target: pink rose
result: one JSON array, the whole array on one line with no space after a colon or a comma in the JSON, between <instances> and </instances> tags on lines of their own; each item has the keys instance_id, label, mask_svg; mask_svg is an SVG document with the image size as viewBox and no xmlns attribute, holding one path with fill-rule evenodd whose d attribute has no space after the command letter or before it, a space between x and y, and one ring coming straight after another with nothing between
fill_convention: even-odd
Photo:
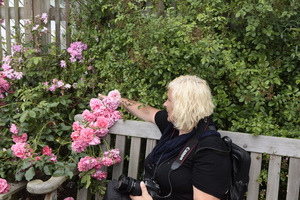
<instances>
[{"instance_id":1,"label":"pink rose","mask_svg":"<svg viewBox=\"0 0 300 200\"><path fill-rule=\"evenodd\" d=\"M96 118L94 114L93 114L88 110L84 110L84 112L82 114L83 118L90 123L95 121Z\"/></svg>"},{"instance_id":2,"label":"pink rose","mask_svg":"<svg viewBox=\"0 0 300 200\"><path fill-rule=\"evenodd\" d=\"M97 123L98 127L103 129L107 129L109 124L109 119L104 117L98 117L97 119Z\"/></svg>"},{"instance_id":3,"label":"pink rose","mask_svg":"<svg viewBox=\"0 0 300 200\"><path fill-rule=\"evenodd\" d=\"M15 124L12 124L10 128L10 132L12 132L14 134L18 134L19 130Z\"/></svg>"},{"instance_id":4,"label":"pink rose","mask_svg":"<svg viewBox=\"0 0 300 200\"><path fill-rule=\"evenodd\" d=\"M21 158L22 160L26 158L26 156L27 150L31 147L26 143L17 143L15 144L14 144L11 148L15 156Z\"/></svg>"},{"instance_id":5,"label":"pink rose","mask_svg":"<svg viewBox=\"0 0 300 200\"><path fill-rule=\"evenodd\" d=\"M74 200L74 198L72 197L68 197L63 200Z\"/></svg>"},{"instance_id":6,"label":"pink rose","mask_svg":"<svg viewBox=\"0 0 300 200\"><path fill-rule=\"evenodd\" d=\"M99 165L98 161L97 159L92 157L86 156L85 158L81 158L79 162L78 163L78 170L80 171L84 171L86 172L92 169L96 166Z\"/></svg>"},{"instance_id":7,"label":"pink rose","mask_svg":"<svg viewBox=\"0 0 300 200\"><path fill-rule=\"evenodd\" d=\"M16 135L12 135L13 141L16 143L25 143L26 142L28 137L26 133L23 133L22 136L18 136L16 133Z\"/></svg>"},{"instance_id":8,"label":"pink rose","mask_svg":"<svg viewBox=\"0 0 300 200\"><path fill-rule=\"evenodd\" d=\"M48 147L50 146L45 146L42 151L42 154L48 156L50 156L52 152L51 148Z\"/></svg>"},{"instance_id":9,"label":"pink rose","mask_svg":"<svg viewBox=\"0 0 300 200\"><path fill-rule=\"evenodd\" d=\"M77 121L73 123L73 127L72 125L74 131L78 131L82 130L82 128L79 123L78 121Z\"/></svg>"},{"instance_id":10,"label":"pink rose","mask_svg":"<svg viewBox=\"0 0 300 200\"><path fill-rule=\"evenodd\" d=\"M86 128L82 130L80 134L80 139L85 142L88 143L92 141L94 137L94 130L90 128Z\"/></svg>"},{"instance_id":11,"label":"pink rose","mask_svg":"<svg viewBox=\"0 0 300 200\"><path fill-rule=\"evenodd\" d=\"M90 101L90 106L93 112L94 111L100 109L103 105L102 101L101 100L96 98L92 98Z\"/></svg>"},{"instance_id":12,"label":"pink rose","mask_svg":"<svg viewBox=\"0 0 300 200\"><path fill-rule=\"evenodd\" d=\"M97 179L98 180L106 179L107 177L107 172L101 171L102 170L98 170L96 171L91 175L92 177Z\"/></svg>"},{"instance_id":13,"label":"pink rose","mask_svg":"<svg viewBox=\"0 0 300 200\"><path fill-rule=\"evenodd\" d=\"M114 163L113 159L108 157L104 157L103 159L102 157L101 163L106 166L108 167L109 166L113 165Z\"/></svg>"},{"instance_id":14,"label":"pink rose","mask_svg":"<svg viewBox=\"0 0 300 200\"><path fill-rule=\"evenodd\" d=\"M0 179L0 194L7 193L9 191L10 187L6 180L1 178Z\"/></svg>"},{"instance_id":15,"label":"pink rose","mask_svg":"<svg viewBox=\"0 0 300 200\"><path fill-rule=\"evenodd\" d=\"M88 144L79 140L72 143L72 150L76 152L77 153L83 152L86 148Z\"/></svg>"}]
</instances>

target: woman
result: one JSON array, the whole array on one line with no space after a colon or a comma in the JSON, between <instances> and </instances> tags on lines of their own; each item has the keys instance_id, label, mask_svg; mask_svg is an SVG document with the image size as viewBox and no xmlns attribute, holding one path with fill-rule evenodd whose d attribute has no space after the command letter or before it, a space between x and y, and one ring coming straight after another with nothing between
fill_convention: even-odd
<instances>
[{"instance_id":1,"label":"woman","mask_svg":"<svg viewBox=\"0 0 300 200\"><path fill-rule=\"evenodd\" d=\"M161 191L160 196L164 196L164 199L173 199L216 200L225 198L226 193L230 187L231 163L229 155L222 155L212 150L197 151L200 147L207 146L217 148L224 151L228 150L227 145L221 139L219 134L209 134L205 137L200 137L196 146L178 169L172 171L171 166L178 156L183 148L196 132L200 125L206 121L210 126L214 126L211 117L214 107L211 94L210 89L206 81L196 76L191 76L187 75L178 77L168 84L167 100L164 104L167 110L163 111L149 106L144 106L137 102L123 98L121 99L121 103L126 109L129 112L140 119L156 124L163 135L151 153L147 157L144 164L145 168L145 178L154 179L160 187ZM129 196L133 200L152 200L143 181L141 183L142 196ZM100 99L106 97L99 94Z\"/></svg>"}]
</instances>

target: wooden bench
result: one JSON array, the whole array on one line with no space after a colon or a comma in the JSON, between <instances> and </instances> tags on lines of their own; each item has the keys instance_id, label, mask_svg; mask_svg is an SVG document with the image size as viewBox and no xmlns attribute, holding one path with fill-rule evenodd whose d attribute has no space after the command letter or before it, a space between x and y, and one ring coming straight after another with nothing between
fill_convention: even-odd
<instances>
[{"instance_id":1,"label":"wooden bench","mask_svg":"<svg viewBox=\"0 0 300 200\"><path fill-rule=\"evenodd\" d=\"M16 195L22 190L26 188L26 182L24 181L21 182L9 183L10 187L10 189L7 193L3 194L0 194L0 200L11 200L15 199Z\"/></svg>"},{"instance_id":2,"label":"wooden bench","mask_svg":"<svg viewBox=\"0 0 300 200\"><path fill-rule=\"evenodd\" d=\"M250 134L226 131L219 131L222 136L228 136L232 138L233 142L247 150L251 155L250 181L248 187L247 200L258 200L261 192L263 192L260 186L259 180L262 170L268 171L267 184L263 187L266 188L266 200L277 200L279 192L283 190L286 194L285 200L299 200L300 172L300 140L267 136L254 136ZM117 179L121 174L125 174L136 179L141 178L144 157L149 154L155 145L161 134L158 128L151 123L131 120L119 120L110 130L106 140L120 150L121 158L129 157L129 161L122 159L122 162L113 166L111 178ZM280 188L280 172L282 169L281 162L288 159L287 185L284 189ZM84 188L78 191L77 198L79 200L91 199L89 193ZM48 194L55 193L57 188L63 181L60 180L52 190L45 188L44 194ZM27 186L27 190L33 193L38 190L29 182ZM262 169L262 166L266 166L264 158L269 158L267 169ZM49 180L42 185L51 186L55 185ZM79 114L74 118L78 120L82 119ZM98 194L94 199L102 199ZM38 188L39 194L42 194L41 188ZM55 199L55 197L49 199Z\"/></svg>"}]
</instances>

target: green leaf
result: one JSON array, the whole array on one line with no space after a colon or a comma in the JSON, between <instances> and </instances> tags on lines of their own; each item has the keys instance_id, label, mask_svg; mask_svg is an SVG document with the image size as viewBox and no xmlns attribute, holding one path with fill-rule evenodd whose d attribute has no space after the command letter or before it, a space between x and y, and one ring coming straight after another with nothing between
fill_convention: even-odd
<instances>
[{"instance_id":1,"label":"green leaf","mask_svg":"<svg viewBox=\"0 0 300 200\"><path fill-rule=\"evenodd\" d=\"M21 169L26 169L32 165L32 163L30 162L24 162L22 165Z\"/></svg>"},{"instance_id":2,"label":"green leaf","mask_svg":"<svg viewBox=\"0 0 300 200\"><path fill-rule=\"evenodd\" d=\"M36 117L36 113L32 110L31 109L28 113L30 117L35 118Z\"/></svg>"},{"instance_id":3,"label":"green leaf","mask_svg":"<svg viewBox=\"0 0 300 200\"><path fill-rule=\"evenodd\" d=\"M44 173L47 175L51 175L52 173L52 169L49 165L45 165L43 169Z\"/></svg>"},{"instance_id":4,"label":"green leaf","mask_svg":"<svg viewBox=\"0 0 300 200\"><path fill-rule=\"evenodd\" d=\"M24 111L21 116L20 119L21 124L22 123L26 120L28 112L26 111Z\"/></svg>"},{"instance_id":5,"label":"green leaf","mask_svg":"<svg viewBox=\"0 0 300 200\"><path fill-rule=\"evenodd\" d=\"M19 171L21 172L18 172L15 176L16 181L21 181L25 173L24 171Z\"/></svg>"},{"instance_id":6,"label":"green leaf","mask_svg":"<svg viewBox=\"0 0 300 200\"><path fill-rule=\"evenodd\" d=\"M32 180L35 175L35 172L34 167L30 167L26 172L25 175L25 179L28 181Z\"/></svg>"},{"instance_id":7,"label":"green leaf","mask_svg":"<svg viewBox=\"0 0 300 200\"><path fill-rule=\"evenodd\" d=\"M64 174L64 170L62 169L57 169L53 174L53 176L57 177L65 175Z\"/></svg>"}]
</instances>

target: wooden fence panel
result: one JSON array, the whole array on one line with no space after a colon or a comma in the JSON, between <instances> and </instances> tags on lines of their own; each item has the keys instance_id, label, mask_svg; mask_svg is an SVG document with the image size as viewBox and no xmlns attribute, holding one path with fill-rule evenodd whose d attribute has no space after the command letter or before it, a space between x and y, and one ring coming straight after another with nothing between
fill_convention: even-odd
<instances>
[{"instance_id":1,"label":"wooden fence panel","mask_svg":"<svg viewBox=\"0 0 300 200\"><path fill-rule=\"evenodd\" d=\"M33 39L30 33L30 30L25 30L25 34L21 35L23 28L23 24L20 20L29 19L33 19L37 14L41 15L44 13L48 13L48 22L45 27L50 31L42 38L42 44L49 44L51 40L55 42L58 50L57 53L59 53L62 45L65 49L70 45L71 39L71 35L69 30L62 31L62 29L69 29L70 7L70 0L64 0L65 8L60 8L60 0L55 0L55 5L51 5L51 0L13 0L14 4L12 8L9 3L9 0L4 0L4 7L0 9L0 18L5 20L3 24L1 24L2 28L0 30L0 43L1 41L0 50L0 59L2 60L3 56L10 55L12 54L12 45L16 42L20 43L22 38L27 42L31 41ZM67 33L63 42L61 38L65 31ZM11 20L14 20L15 23L14 28L12 26ZM64 27L61 26L61 22L65 22L66 26ZM51 25L51 21L55 21L55 26ZM12 39L14 36L16 39Z\"/></svg>"}]
</instances>

